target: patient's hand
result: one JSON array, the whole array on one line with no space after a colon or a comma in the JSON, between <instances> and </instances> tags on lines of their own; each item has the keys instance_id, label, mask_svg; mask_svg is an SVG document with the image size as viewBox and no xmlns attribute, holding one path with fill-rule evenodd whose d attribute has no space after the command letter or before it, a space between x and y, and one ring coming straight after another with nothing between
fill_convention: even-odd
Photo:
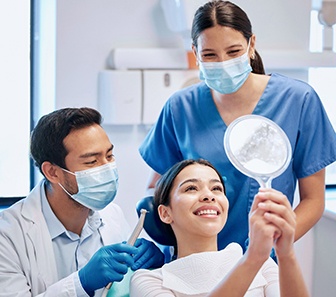
<instances>
[{"instance_id":1,"label":"patient's hand","mask_svg":"<svg viewBox=\"0 0 336 297\"><path fill-rule=\"evenodd\" d=\"M286 196L280 192L273 189L260 189L259 193L255 196L256 203L255 207L263 213L263 217L267 223L276 227L274 231L273 237L274 241L274 247L278 258L284 257L290 255L295 251L293 246L295 233L296 223L296 216Z\"/></svg>"},{"instance_id":2,"label":"patient's hand","mask_svg":"<svg viewBox=\"0 0 336 297\"><path fill-rule=\"evenodd\" d=\"M258 206L261 202L261 204L265 203L267 199L264 199L264 194L258 194L255 198L253 203L249 217L249 244L248 253L255 259L263 262L268 259L275 240L277 240L281 235L281 230L274 224L270 222L265 214L267 213L267 209L262 209L264 208Z\"/></svg>"}]
</instances>

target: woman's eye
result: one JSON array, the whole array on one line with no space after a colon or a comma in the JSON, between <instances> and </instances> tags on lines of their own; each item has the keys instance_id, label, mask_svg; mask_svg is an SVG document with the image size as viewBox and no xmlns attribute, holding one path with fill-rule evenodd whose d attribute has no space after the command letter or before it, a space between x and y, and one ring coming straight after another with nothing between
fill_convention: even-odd
<instances>
[{"instance_id":1,"label":"woman's eye","mask_svg":"<svg viewBox=\"0 0 336 297\"><path fill-rule=\"evenodd\" d=\"M192 185L191 185L187 187L185 191L187 192L188 191L192 191L197 190L197 187Z\"/></svg>"},{"instance_id":2,"label":"woman's eye","mask_svg":"<svg viewBox=\"0 0 336 297\"><path fill-rule=\"evenodd\" d=\"M242 51L240 50L231 50L233 51L229 51L227 54L230 56L234 56L240 53Z\"/></svg>"},{"instance_id":3,"label":"woman's eye","mask_svg":"<svg viewBox=\"0 0 336 297\"><path fill-rule=\"evenodd\" d=\"M217 186L213 188L214 191L218 191L223 192L223 187L219 186Z\"/></svg>"},{"instance_id":4,"label":"woman's eye","mask_svg":"<svg viewBox=\"0 0 336 297\"><path fill-rule=\"evenodd\" d=\"M202 56L202 60L205 61L213 59L217 58L216 57L216 55L212 53L207 53L209 54L203 54Z\"/></svg>"}]
</instances>

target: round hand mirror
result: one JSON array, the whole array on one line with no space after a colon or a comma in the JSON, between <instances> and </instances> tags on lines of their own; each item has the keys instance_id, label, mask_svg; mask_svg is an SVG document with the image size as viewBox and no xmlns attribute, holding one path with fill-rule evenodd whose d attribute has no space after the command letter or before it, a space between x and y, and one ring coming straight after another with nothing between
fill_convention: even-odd
<instances>
[{"instance_id":1,"label":"round hand mirror","mask_svg":"<svg viewBox=\"0 0 336 297\"><path fill-rule=\"evenodd\" d=\"M272 180L284 172L290 163L292 152L290 143L287 136L281 128L274 122L262 116L256 115L247 115L238 118L229 125L224 135L224 148L231 163L240 171L244 174L258 181L261 187L265 187L270 188Z\"/></svg>"}]
</instances>

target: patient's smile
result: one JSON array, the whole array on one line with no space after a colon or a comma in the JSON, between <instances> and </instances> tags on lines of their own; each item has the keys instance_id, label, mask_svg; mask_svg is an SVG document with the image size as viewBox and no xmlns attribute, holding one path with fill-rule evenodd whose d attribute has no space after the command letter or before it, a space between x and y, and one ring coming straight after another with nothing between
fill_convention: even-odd
<instances>
[{"instance_id":1,"label":"patient's smile","mask_svg":"<svg viewBox=\"0 0 336 297\"><path fill-rule=\"evenodd\" d=\"M211 207L213 208L205 207L201 207L203 208L199 208L193 213L199 216L205 215L216 216L220 214L220 212L217 208Z\"/></svg>"},{"instance_id":2,"label":"patient's smile","mask_svg":"<svg viewBox=\"0 0 336 297\"><path fill-rule=\"evenodd\" d=\"M213 210L204 210L197 212L197 215L217 215L217 211Z\"/></svg>"}]
</instances>

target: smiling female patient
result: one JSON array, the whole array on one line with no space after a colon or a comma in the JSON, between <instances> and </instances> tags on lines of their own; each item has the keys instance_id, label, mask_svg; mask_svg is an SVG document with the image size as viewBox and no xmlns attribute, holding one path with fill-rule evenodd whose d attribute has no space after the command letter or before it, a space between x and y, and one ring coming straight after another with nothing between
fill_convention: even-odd
<instances>
[{"instance_id":1,"label":"smiling female patient","mask_svg":"<svg viewBox=\"0 0 336 297\"><path fill-rule=\"evenodd\" d=\"M176 164L163 175L159 180L156 187L154 198L160 218L175 233L177 252L177 259L156 270L148 270L142 269L135 272L131 281L130 296L134 297L167 296L296 296L304 297L308 295L294 251L293 245L296 223L295 215L288 200L284 194L272 189L261 189L255 197L249 217L249 229L250 243L245 255L238 243L230 243L224 250L218 251L217 244L217 235L225 225L227 218L229 205L225 193L225 187L221 176L210 162L201 160L185 160ZM272 246L276 250L279 266L269 257Z\"/></svg>"}]
</instances>

